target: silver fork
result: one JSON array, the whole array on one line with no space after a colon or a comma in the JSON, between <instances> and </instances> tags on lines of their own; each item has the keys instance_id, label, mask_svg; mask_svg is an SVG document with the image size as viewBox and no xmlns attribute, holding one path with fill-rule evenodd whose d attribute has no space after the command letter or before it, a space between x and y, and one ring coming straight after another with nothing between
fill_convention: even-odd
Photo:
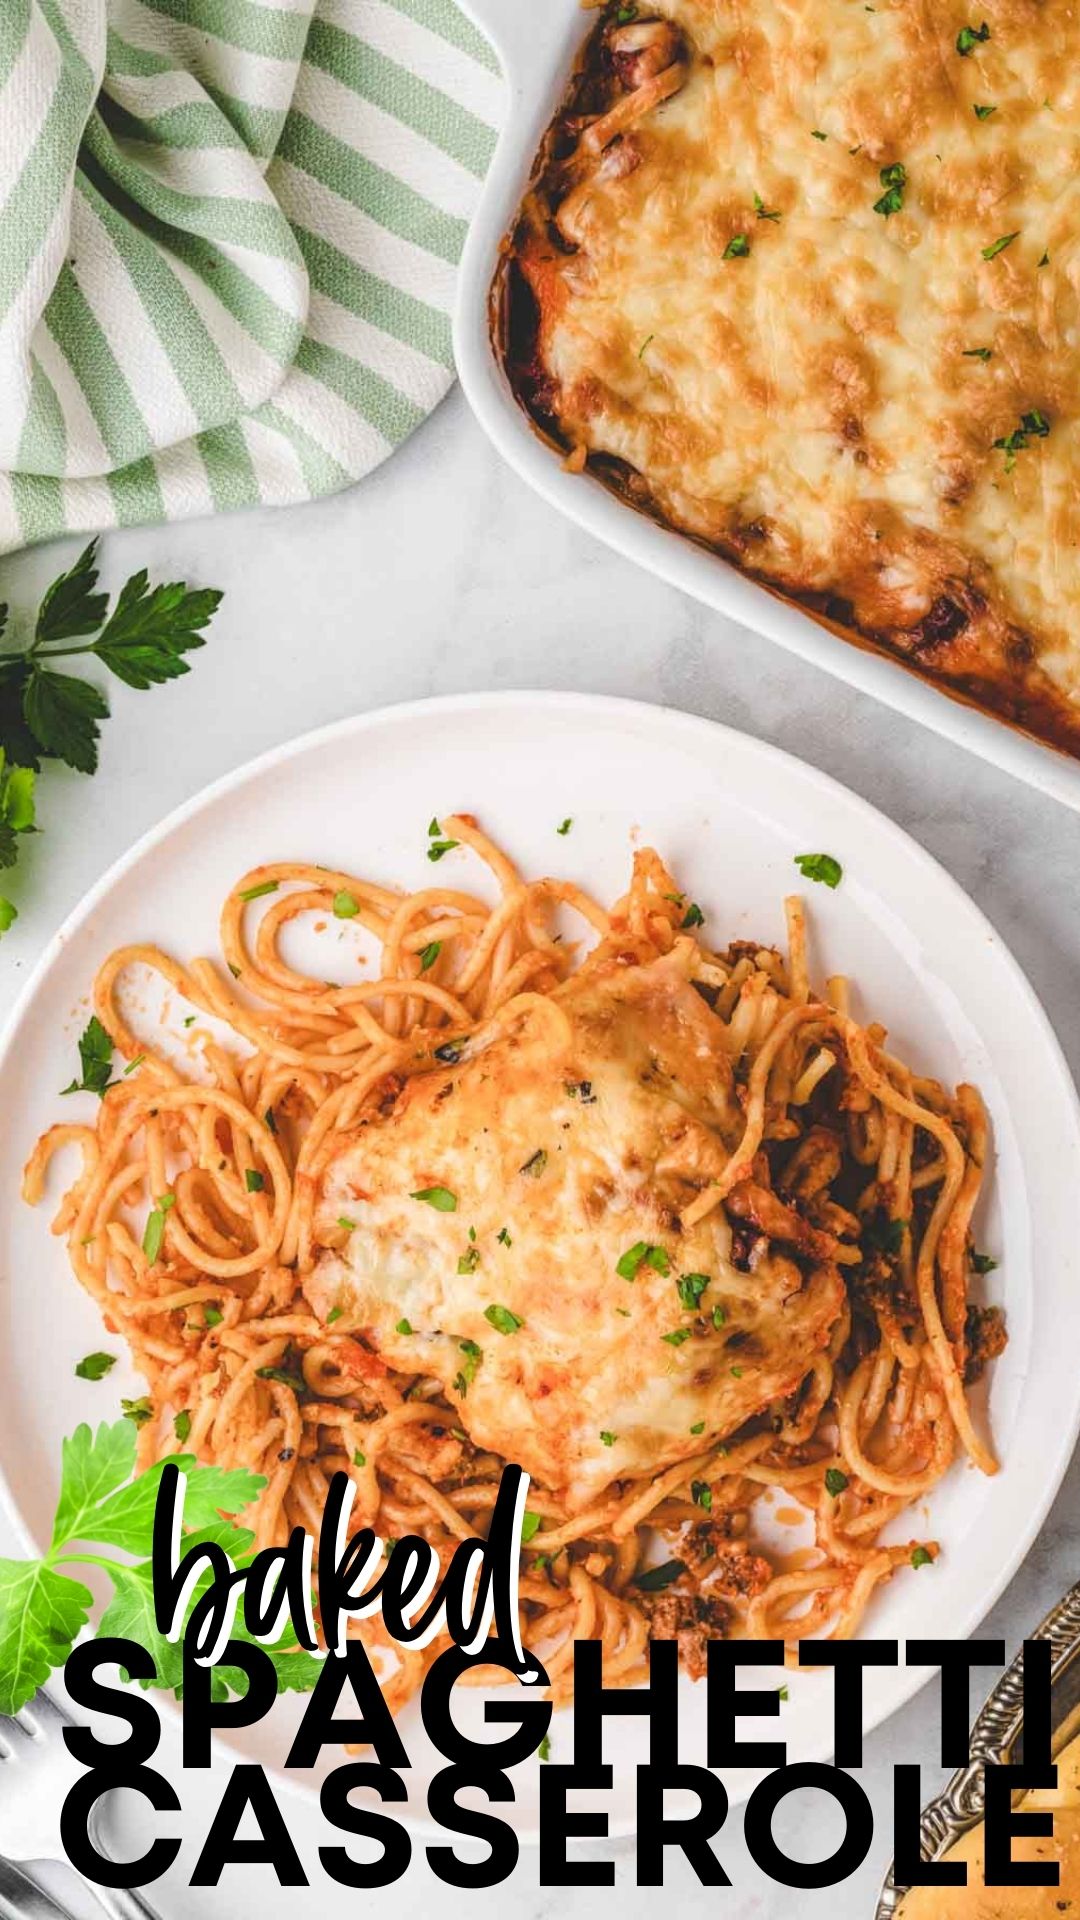
<instances>
[{"instance_id":1,"label":"silver fork","mask_svg":"<svg viewBox=\"0 0 1080 1920\"><path fill-rule=\"evenodd\" d=\"M22 1866L45 1860L62 1861L74 1872L62 1849L59 1828L60 1809L67 1792L84 1771L69 1753L61 1735L64 1727L76 1724L41 1690L17 1718L0 1715L0 1855ZM157 1912L133 1890L101 1886L79 1875L111 1920L161 1920ZM109 1854L101 1836L100 1799L95 1805L89 1820L89 1836L100 1852Z\"/></svg>"}]
</instances>

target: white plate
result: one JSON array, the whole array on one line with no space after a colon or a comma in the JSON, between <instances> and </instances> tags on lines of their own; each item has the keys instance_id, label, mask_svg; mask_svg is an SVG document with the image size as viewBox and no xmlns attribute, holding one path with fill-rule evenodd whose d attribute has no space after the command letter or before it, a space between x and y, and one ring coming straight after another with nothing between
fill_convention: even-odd
<instances>
[{"instance_id":1,"label":"white plate","mask_svg":"<svg viewBox=\"0 0 1080 1920\"><path fill-rule=\"evenodd\" d=\"M184 958L215 950L218 905L239 872L264 859L314 861L413 886L428 884L427 821L454 808L474 811L528 873L564 873L608 900L623 889L633 843L653 842L706 913L711 937L783 939L782 895L800 882L791 861L799 851L831 851L845 867L839 890L809 886L814 972L853 974L857 1009L884 1020L903 1055L951 1082L966 1077L980 1084L993 1119L994 1163L977 1236L1002 1262L987 1285L1008 1311L1009 1348L992 1369L987 1411L1004 1468L994 1481L958 1464L915 1523L944 1543L939 1564L897 1576L874 1604L867 1630L884 1638L970 1634L1008 1581L1034 1538L1068 1463L1080 1417L1080 1256L1073 1201L1080 1182L1080 1124L1075 1093L1047 1020L1003 943L955 883L904 833L826 776L757 741L692 717L601 697L508 694L441 699L357 717L269 754L211 789L159 826L102 880L52 944L20 1000L0 1052L5 1118L0 1151L0 1279L8 1316L0 1353L0 1448L10 1500L26 1537L45 1542L56 1496L60 1440L79 1420L111 1419L138 1379L119 1367L101 1384L75 1379L74 1360L103 1343L100 1322L48 1231L49 1207L33 1212L18 1201L20 1166L36 1135L61 1111L74 1119L89 1096L56 1100L71 1075L94 969L115 944L152 939ZM778 1729L792 1759L825 1757L830 1749L831 1693L826 1677L792 1674ZM643 1726L621 1720L608 1741L616 1780L605 1800L614 1833L634 1827L632 1767L643 1758ZM896 1710L927 1676L901 1668L866 1674L866 1726ZM426 1783L438 1763L411 1708L402 1727L412 1758L407 1817L424 1824ZM280 1767L298 1704L290 1699L237 1744L269 1767ZM536 1832L538 1765L518 1770L513 1818L523 1837ZM683 1684L683 1757L703 1757L704 1694ZM569 1725L555 1722L553 1757L569 1758ZM478 1727L482 1699L466 1692L462 1717ZM739 1773L727 1781L733 1800L745 1795L754 1776ZM451 855L439 879L466 872L467 855ZM745 1737L776 1737L777 1722L746 1726ZM561 838L555 827L569 814L574 828Z\"/></svg>"},{"instance_id":2,"label":"white plate","mask_svg":"<svg viewBox=\"0 0 1080 1920\"><path fill-rule=\"evenodd\" d=\"M776 596L714 554L629 507L596 477L568 472L516 402L491 341L490 291L504 237L513 222L546 130L564 98L572 68L592 24L579 0L547 0L539 8L516 0L460 0L493 46L504 70L508 99L502 130L469 231L458 272L453 333L455 364L470 407L500 454L547 501L617 551L706 604L1080 811L1080 761L967 704L889 657L840 638L794 604ZM740 636L728 635L726 644L743 646Z\"/></svg>"}]
</instances>

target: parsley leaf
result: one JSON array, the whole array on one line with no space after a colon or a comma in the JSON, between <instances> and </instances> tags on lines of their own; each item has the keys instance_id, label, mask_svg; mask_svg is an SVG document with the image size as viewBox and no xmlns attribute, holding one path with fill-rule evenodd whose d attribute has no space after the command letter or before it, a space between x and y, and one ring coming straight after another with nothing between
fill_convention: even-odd
<instances>
[{"instance_id":1,"label":"parsley leaf","mask_svg":"<svg viewBox=\"0 0 1080 1920\"><path fill-rule=\"evenodd\" d=\"M981 250L983 261L991 261L1012 244L1019 235L1019 230L1003 235Z\"/></svg>"},{"instance_id":2,"label":"parsley leaf","mask_svg":"<svg viewBox=\"0 0 1080 1920\"><path fill-rule=\"evenodd\" d=\"M996 105L990 104L975 104L973 110L976 116L980 120L986 120L997 111Z\"/></svg>"},{"instance_id":3,"label":"parsley leaf","mask_svg":"<svg viewBox=\"0 0 1080 1920\"><path fill-rule=\"evenodd\" d=\"M721 256L723 260L746 257L750 254L751 249L748 237L740 232L731 236Z\"/></svg>"},{"instance_id":4,"label":"parsley leaf","mask_svg":"<svg viewBox=\"0 0 1080 1920\"><path fill-rule=\"evenodd\" d=\"M96 565L97 539L91 541L68 571L56 578L46 592L39 607L34 637L36 645L54 643L63 639L81 637L97 631L106 615L109 594L95 592L98 576Z\"/></svg>"},{"instance_id":5,"label":"parsley leaf","mask_svg":"<svg viewBox=\"0 0 1080 1920\"><path fill-rule=\"evenodd\" d=\"M794 863L806 879L824 884L834 890L839 885L843 872L841 864L829 853L809 853L795 856Z\"/></svg>"},{"instance_id":6,"label":"parsley leaf","mask_svg":"<svg viewBox=\"0 0 1080 1920\"><path fill-rule=\"evenodd\" d=\"M221 591L210 589L189 590L184 583L174 582L151 588L144 568L130 578L120 592L115 609L94 646L93 652L122 682L139 691L181 676L191 671L184 655L205 645L203 631L221 603Z\"/></svg>"},{"instance_id":7,"label":"parsley leaf","mask_svg":"<svg viewBox=\"0 0 1080 1920\"><path fill-rule=\"evenodd\" d=\"M882 185L886 190L874 204L874 211L886 218L901 210L903 205L904 190L907 183L906 169L902 163L894 163L881 169L879 177Z\"/></svg>"},{"instance_id":8,"label":"parsley leaf","mask_svg":"<svg viewBox=\"0 0 1080 1920\"><path fill-rule=\"evenodd\" d=\"M755 212L757 218L768 221L777 222L783 217L779 211L767 209L759 193L755 191L753 195L753 204Z\"/></svg>"},{"instance_id":9,"label":"parsley leaf","mask_svg":"<svg viewBox=\"0 0 1080 1920\"><path fill-rule=\"evenodd\" d=\"M97 591L96 541L90 542L70 569L51 584L40 604L31 640L0 658L0 866L14 864L17 852L11 835L33 830L33 779L43 759L60 759L77 771L91 775L97 768L100 722L109 715L105 694L92 684L55 667L57 662L78 655L96 658L128 685L142 690L189 671L183 655L205 643L201 632L215 612L222 595L215 590L190 590L180 582L151 588L144 570L130 578L122 590L110 618L108 593ZM12 903L0 900L0 934L18 917ZM6 607L0 609L0 633L6 623Z\"/></svg>"},{"instance_id":10,"label":"parsley leaf","mask_svg":"<svg viewBox=\"0 0 1080 1920\"><path fill-rule=\"evenodd\" d=\"M434 941L427 944L421 951L419 956L421 973L425 972L430 969L438 958L441 951L441 942Z\"/></svg>"},{"instance_id":11,"label":"parsley leaf","mask_svg":"<svg viewBox=\"0 0 1080 1920\"><path fill-rule=\"evenodd\" d=\"M107 699L91 683L36 666L27 681L23 702L25 720L41 752L47 756L61 759L75 770L89 774L96 772L98 760L99 721L109 716Z\"/></svg>"},{"instance_id":12,"label":"parsley leaf","mask_svg":"<svg viewBox=\"0 0 1080 1920\"><path fill-rule=\"evenodd\" d=\"M414 1191L409 1195L412 1199L424 1203L441 1212L454 1212L457 1208L457 1196L443 1186L434 1186L429 1188Z\"/></svg>"},{"instance_id":13,"label":"parsley leaf","mask_svg":"<svg viewBox=\"0 0 1080 1920\"><path fill-rule=\"evenodd\" d=\"M517 1317L510 1309L498 1304L492 1304L485 1309L484 1316L494 1329L507 1336L517 1332L524 1324L523 1320Z\"/></svg>"},{"instance_id":14,"label":"parsley leaf","mask_svg":"<svg viewBox=\"0 0 1080 1920\"><path fill-rule=\"evenodd\" d=\"M680 1577L686 1570L686 1563L679 1559L672 1559L659 1565L645 1569L634 1577L633 1585L641 1591L650 1592L662 1591Z\"/></svg>"},{"instance_id":15,"label":"parsley leaf","mask_svg":"<svg viewBox=\"0 0 1080 1920\"><path fill-rule=\"evenodd\" d=\"M979 347L971 349L963 350L963 357L968 357L975 358L984 363L988 362L992 356L992 349L985 347Z\"/></svg>"},{"instance_id":16,"label":"parsley leaf","mask_svg":"<svg viewBox=\"0 0 1080 1920\"><path fill-rule=\"evenodd\" d=\"M830 1467L825 1470L824 1482L827 1493L834 1499L847 1488L849 1483L847 1475L840 1469Z\"/></svg>"},{"instance_id":17,"label":"parsley leaf","mask_svg":"<svg viewBox=\"0 0 1080 1920\"><path fill-rule=\"evenodd\" d=\"M101 1380L112 1368L116 1363L116 1356L99 1351L87 1355L75 1365L74 1370L76 1377L95 1382Z\"/></svg>"},{"instance_id":18,"label":"parsley leaf","mask_svg":"<svg viewBox=\"0 0 1080 1920\"><path fill-rule=\"evenodd\" d=\"M916 1569L928 1564L932 1564L933 1556L923 1545L917 1545L913 1550L910 1557L912 1567Z\"/></svg>"},{"instance_id":19,"label":"parsley leaf","mask_svg":"<svg viewBox=\"0 0 1080 1920\"><path fill-rule=\"evenodd\" d=\"M113 1054L113 1042L95 1014L90 1020L78 1043L82 1079L72 1081L62 1092L62 1096L79 1091L93 1092L101 1097L111 1084L110 1077Z\"/></svg>"},{"instance_id":20,"label":"parsley leaf","mask_svg":"<svg viewBox=\"0 0 1080 1920\"><path fill-rule=\"evenodd\" d=\"M966 25L961 28L956 40L956 50L963 57L969 56L977 44L989 41L991 37L991 31L989 26L984 20L977 29Z\"/></svg>"}]
</instances>

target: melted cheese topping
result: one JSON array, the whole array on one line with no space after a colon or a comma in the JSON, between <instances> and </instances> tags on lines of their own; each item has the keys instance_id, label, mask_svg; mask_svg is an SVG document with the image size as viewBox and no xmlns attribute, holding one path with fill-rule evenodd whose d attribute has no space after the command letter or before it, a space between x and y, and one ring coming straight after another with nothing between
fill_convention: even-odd
<instances>
[{"instance_id":1,"label":"melted cheese topping","mask_svg":"<svg viewBox=\"0 0 1080 1920\"><path fill-rule=\"evenodd\" d=\"M1053 1809L1054 1837L1018 1837L1011 1842L1014 1860L1029 1862L1056 1862L1061 1877L1058 1886L987 1887L982 1884L984 1868L984 1826L978 1825L946 1852L945 1859L967 1862L969 1884L963 1888L915 1888L903 1899L896 1920L1058 1920L1080 1907L1080 1738L1074 1738L1057 1758L1058 1784L1055 1790L1033 1791L1023 1796L1019 1804L1022 1810Z\"/></svg>"},{"instance_id":2,"label":"melted cheese topping","mask_svg":"<svg viewBox=\"0 0 1080 1920\"><path fill-rule=\"evenodd\" d=\"M1080 378L1080 8L1061 0L875 0L662 0L637 12L672 20L681 32L685 84L593 154L580 138L581 109L603 112L641 80L610 16L594 39L578 89L514 241L519 264L539 304L536 364L548 382L546 408L564 442L615 457L644 479L651 508L789 593L816 597L839 620L1037 730L1080 751ZM959 34L990 29L959 53Z\"/></svg>"},{"instance_id":3,"label":"melted cheese topping","mask_svg":"<svg viewBox=\"0 0 1080 1920\"><path fill-rule=\"evenodd\" d=\"M713 1447L758 1412L794 1391L837 1322L845 1297L839 1271L828 1262L803 1273L794 1261L770 1249L745 1272L731 1263L731 1226L720 1207L691 1228L681 1225L680 1210L723 1168L744 1127L721 1024L690 981L690 943L639 965L624 939L616 956L599 951L560 994L557 1025L538 1017L468 1052L459 1064L408 1079L389 1113L364 1122L329 1166L320 1203L319 1236L345 1244L323 1257L304 1289L320 1317L338 1308L394 1369L438 1379L473 1441L521 1464L578 1511L618 1477L653 1472ZM418 1197L438 1188L443 1210ZM693 1275L688 1304L678 1282Z\"/></svg>"}]
</instances>

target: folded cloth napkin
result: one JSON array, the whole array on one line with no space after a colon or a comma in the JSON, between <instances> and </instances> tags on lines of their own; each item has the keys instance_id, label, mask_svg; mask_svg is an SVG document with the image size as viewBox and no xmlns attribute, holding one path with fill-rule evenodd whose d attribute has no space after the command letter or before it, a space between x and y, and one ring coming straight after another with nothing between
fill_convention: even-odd
<instances>
[{"instance_id":1,"label":"folded cloth napkin","mask_svg":"<svg viewBox=\"0 0 1080 1920\"><path fill-rule=\"evenodd\" d=\"M452 380L449 316L456 264L501 114L501 83L492 51L450 0L0 0L0 551L61 533L314 497L345 486L374 468L434 407Z\"/></svg>"}]
</instances>

